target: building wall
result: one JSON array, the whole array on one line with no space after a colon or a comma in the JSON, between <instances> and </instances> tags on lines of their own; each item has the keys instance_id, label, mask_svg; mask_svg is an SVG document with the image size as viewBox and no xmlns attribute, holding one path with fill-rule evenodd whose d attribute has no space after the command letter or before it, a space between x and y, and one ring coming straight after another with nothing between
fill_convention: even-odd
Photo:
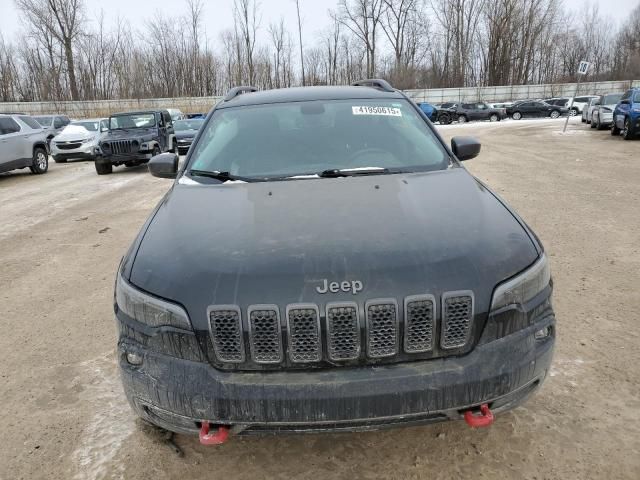
<instances>
[{"instance_id":1,"label":"building wall","mask_svg":"<svg viewBox=\"0 0 640 480\"><path fill-rule=\"evenodd\" d=\"M110 100L67 102L22 102L0 103L0 113L20 112L33 115L44 114L66 114L73 118L103 117L115 112L165 108L177 108L186 113L207 113L222 97L195 97L189 98L142 99ZM489 102L494 102L555 97L574 96L576 84L547 84L545 85L523 85L507 86L409 90L405 92L417 102L441 103L447 101L456 102L482 100ZM640 80L633 81L589 82L580 84L579 95L594 95L625 91L632 86L640 88Z\"/></svg>"}]
</instances>

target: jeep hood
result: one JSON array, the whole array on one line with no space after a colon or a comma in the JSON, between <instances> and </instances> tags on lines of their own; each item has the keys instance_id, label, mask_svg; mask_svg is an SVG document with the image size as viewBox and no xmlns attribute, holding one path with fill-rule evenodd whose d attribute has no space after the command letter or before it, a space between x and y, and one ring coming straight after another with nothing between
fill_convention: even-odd
<instances>
[{"instance_id":1,"label":"jeep hood","mask_svg":"<svg viewBox=\"0 0 640 480\"><path fill-rule=\"evenodd\" d=\"M286 304L311 302L321 305L331 301L363 301L376 298L396 298L400 304L405 296L426 293L438 295L445 291L473 290L476 300L476 312L487 312L494 285L526 268L538 258L538 252L527 232L501 202L462 167L439 172L257 183L195 184L176 183L159 206L140 244L131 270L130 281L141 289L185 306L196 329L206 329L206 307L213 304L235 304L244 309L253 304L277 304L283 309ZM363 288L360 292L317 293L325 278L329 281L361 281Z\"/></svg>"},{"instance_id":2,"label":"jeep hood","mask_svg":"<svg viewBox=\"0 0 640 480\"><path fill-rule=\"evenodd\" d=\"M155 134L155 129L151 128L130 128L132 129L114 130L110 130L107 135L103 139L103 141L109 141L125 139L142 139L143 141L152 140Z\"/></svg>"}]
</instances>

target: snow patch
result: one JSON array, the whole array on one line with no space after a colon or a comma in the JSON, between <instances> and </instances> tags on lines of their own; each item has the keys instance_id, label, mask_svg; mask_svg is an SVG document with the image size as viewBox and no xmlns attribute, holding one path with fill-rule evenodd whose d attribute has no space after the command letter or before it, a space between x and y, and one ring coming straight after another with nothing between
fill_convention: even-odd
<instances>
[{"instance_id":1,"label":"snow patch","mask_svg":"<svg viewBox=\"0 0 640 480\"><path fill-rule=\"evenodd\" d=\"M92 412L89 422L84 428L80 436L81 443L77 449L73 452L72 457L78 471L74 478L76 480L99 480L107 478L124 478L124 465L120 462L113 462L125 440L134 432L135 426L133 415L123 392L113 354L107 354L79 365L86 371L78 378L87 388L82 394L82 399L89 407Z\"/></svg>"}]
</instances>

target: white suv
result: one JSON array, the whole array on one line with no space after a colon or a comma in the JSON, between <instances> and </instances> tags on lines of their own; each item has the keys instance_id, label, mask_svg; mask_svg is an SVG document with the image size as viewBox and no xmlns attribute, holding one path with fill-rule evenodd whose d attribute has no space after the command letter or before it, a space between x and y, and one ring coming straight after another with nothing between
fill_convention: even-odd
<instances>
[{"instance_id":1,"label":"white suv","mask_svg":"<svg viewBox=\"0 0 640 480\"><path fill-rule=\"evenodd\" d=\"M588 105L591 100L599 98L599 96L593 96L588 96L574 97L574 102L572 108L573 111L572 116L579 114L582 114L583 111ZM569 98L569 106L571 100Z\"/></svg>"},{"instance_id":2,"label":"white suv","mask_svg":"<svg viewBox=\"0 0 640 480\"><path fill-rule=\"evenodd\" d=\"M29 116L20 114L10 115L0 114L0 173L28 167L35 174L44 174L48 169L48 152L46 136L46 132L36 120Z\"/></svg>"}]
</instances>

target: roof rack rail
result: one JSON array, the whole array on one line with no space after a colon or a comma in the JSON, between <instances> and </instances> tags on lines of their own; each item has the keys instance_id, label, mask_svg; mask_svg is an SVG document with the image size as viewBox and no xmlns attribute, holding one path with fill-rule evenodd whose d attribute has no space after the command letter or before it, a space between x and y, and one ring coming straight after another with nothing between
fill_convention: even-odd
<instances>
[{"instance_id":1,"label":"roof rack rail","mask_svg":"<svg viewBox=\"0 0 640 480\"><path fill-rule=\"evenodd\" d=\"M256 92L259 90L257 87L249 86L239 86L231 89L229 91L224 97L224 101L229 101L237 96L242 94Z\"/></svg>"},{"instance_id":2,"label":"roof rack rail","mask_svg":"<svg viewBox=\"0 0 640 480\"><path fill-rule=\"evenodd\" d=\"M396 91L386 80L382 79L364 79L353 83L352 86L363 86L375 88L387 92L394 92Z\"/></svg>"}]
</instances>

